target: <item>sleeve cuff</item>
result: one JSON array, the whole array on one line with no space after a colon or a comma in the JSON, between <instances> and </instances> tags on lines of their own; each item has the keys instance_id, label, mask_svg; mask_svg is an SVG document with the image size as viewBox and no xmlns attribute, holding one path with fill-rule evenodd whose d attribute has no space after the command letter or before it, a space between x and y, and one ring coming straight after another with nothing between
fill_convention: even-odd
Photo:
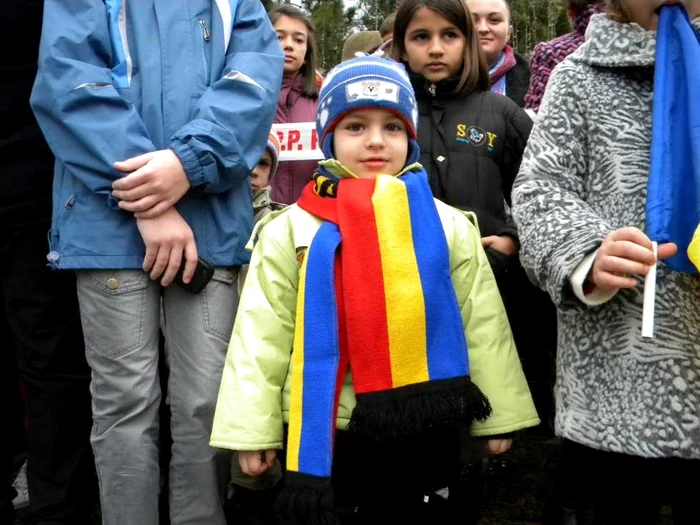
<instances>
[{"instance_id":1,"label":"sleeve cuff","mask_svg":"<svg viewBox=\"0 0 700 525\"><path fill-rule=\"evenodd\" d=\"M170 149L174 152L179 159L188 178L192 187L195 188L202 185L204 182L204 171L199 160L191 147L177 139L173 139L170 145Z\"/></svg>"},{"instance_id":2,"label":"sleeve cuff","mask_svg":"<svg viewBox=\"0 0 700 525\"><path fill-rule=\"evenodd\" d=\"M596 306L601 305L609 301L618 293L618 289L608 291L604 291L595 287L589 290L587 286L585 288L586 278L592 267L599 250L595 250L585 256L573 272L570 278L570 281L573 292L580 301L589 306Z\"/></svg>"}]
</instances>

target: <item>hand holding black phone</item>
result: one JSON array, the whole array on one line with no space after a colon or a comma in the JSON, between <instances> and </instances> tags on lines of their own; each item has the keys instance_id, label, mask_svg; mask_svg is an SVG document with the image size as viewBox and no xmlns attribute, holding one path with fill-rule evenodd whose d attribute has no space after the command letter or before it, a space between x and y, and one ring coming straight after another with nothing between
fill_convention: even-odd
<instances>
[{"instance_id":1,"label":"hand holding black phone","mask_svg":"<svg viewBox=\"0 0 700 525\"><path fill-rule=\"evenodd\" d=\"M185 291L192 294L197 294L201 292L212 278L214 274L214 268L210 263L199 257L195 271L192 278L189 283L184 283L182 279L186 262L184 258L175 278L175 282Z\"/></svg>"}]
</instances>

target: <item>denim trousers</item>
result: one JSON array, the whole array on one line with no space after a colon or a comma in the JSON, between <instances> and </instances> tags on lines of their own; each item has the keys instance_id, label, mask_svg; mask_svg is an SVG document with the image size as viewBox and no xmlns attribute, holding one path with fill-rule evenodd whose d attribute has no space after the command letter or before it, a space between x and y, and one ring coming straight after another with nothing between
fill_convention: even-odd
<instances>
[{"instance_id":1,"label":"denim trousers","mask_svg":"<svg viewBox=\"0 0 700 525\"><path fill-rule=\"evenodd\" d=\"M91 385L93 420L91 439L100 487L100 499L104 525L158 525L159 465L159 408L161 397L159 374L159 332L162 317L166 346L165 354L169 371L167 398L171 414L172 455L169 470L169 502L170 520L173 525L225 525L222 501L231 453L211 448L209 442L213 417L223 366L238 303L237 280L239 269L216 269L214 277L199 295L191 295L175 285L164 288L141 270L86 270L78 272L78 293L88 361L92 371Z\"/></svg>"}]
</instances>

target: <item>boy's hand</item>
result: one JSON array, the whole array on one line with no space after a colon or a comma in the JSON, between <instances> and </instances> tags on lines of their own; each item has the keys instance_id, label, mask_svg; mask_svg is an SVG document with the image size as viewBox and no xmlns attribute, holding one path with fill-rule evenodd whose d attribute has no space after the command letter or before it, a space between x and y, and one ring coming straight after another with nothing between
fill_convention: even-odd
<instances>
[{"instance_id":1,"label":"boy's hand","mask_svg":"<svg viewBox=\"0 0 700 525\"><path fill-rule=\"evenodd\" d=\"M113 196L119 200L119 207L124 210L135 213L137 218L144 219L151 219L160 215L173 206L190 189L190 183L179 159L171 149L152 152L125 160L114 164L115 168L120 171L129 174L113 183Z\"/></svg>"},{"instance_id":2,"label":"boy's hand","mask_svg":"<svg viewBox=\"0 0 700 525\"><path fill-rule=\"evenodd\" d=\"M492 249L509 256L515 255L518 250L517 246L511 237L506 235L502 236L489 236L481 238L482 247L485 249L490 247Z\"/></svg>"},{"instance_id":3,"label":"boy's hand","mask_svg":"<svg viewBox=\"0 0 700 525\"><path fill-rule=\"evenodd\" d=\"M487 441L486 448L489 453L495 455L500 455L505 453L509 451L512 445L512 439L491 439Z\"/></svg>"},{"instance_id":4,"label":"boy's hand","mask_svg":"<svg viewBox=\"0 0 700 525\"><path fill-rule=\"evenodd\" d=\"M244 473L250 476L258 476L263 474L275 465L276 457L276 450L272 449L273 450L257 451L239 451L238 456L239 463L241 468Z\"/></svg>"},{"instance_id":5,"label":"boy's hand","mask_svg":"<svg viewBox=\"0 0 700 525\"><path fill-rule=\"evenodd\" d=\"M630 274L647 275L650 266L656 262L651 241L640 229L629 227L614 231L607 235L600 248L587 279L597 287L604 290L611 290L623 288L633 288L638 284L635 278L627 276ZM667 243L657 246L658 260L662 260L673 256L677 251L676 245L672 243Z\"/></svg>"},{"instance_id":6,"label":"boy's hand","mask_svg":"<svg viewBox=\"0 0 700 525\"><path fill-rule=\"evenodd\" d=\"M183 277L184 283L189 283L197 266L198 255L193 233L190 227L179 214L176 209L171 207L158 217L151 219L137 219L138 228L146 247L146 252L143 265L143 270L150 273L151 279L156 280L162 276L161 285L166 286L172 283L181 265L183 253L186 261Z\"/></svg>"}]
</instances>

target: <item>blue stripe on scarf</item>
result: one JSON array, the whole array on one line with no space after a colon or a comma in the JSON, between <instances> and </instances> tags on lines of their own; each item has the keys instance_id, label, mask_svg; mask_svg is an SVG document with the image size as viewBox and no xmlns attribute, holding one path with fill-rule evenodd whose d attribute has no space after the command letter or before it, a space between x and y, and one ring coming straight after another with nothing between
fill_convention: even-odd
<instances>
[{"instance_id":1,"label":"blue stripe on scarf","mask_svg":"<svg viewBox=\"0 0 700 525\"><path fill-rule=\"evenodd\" d=\"M700 222L700 103L698 99L700 87L700 39L689 22L687 12L680 6L666 6L661 10L657 41L652 133L651 164L647 193L646 213L647 233L652 240L660 242L675 242L679 247L678 255L664 261L673 270L694 273L698 271L688 258L686 251L695 230Z\"/></svg>"},{"instance_id":2,"label":"blue stripe on scarf","mask_svg":"<svg viewBox=\"0 0 700 525\"><path fill-rule=\"evenodd\" d=\"M304 313L304 355L302 428L299 458L299 471L321 477L330 477L332 464L336 384L339 362L338 321L334 273L336 251L341 241L339 229L335 224L324 222L314 237L306 255L307 261Z\"/></svg>"},{"instance_id":3,"label":"blue stripe on scarf","mask_svg":"<svg viewBox=\"0 0 700 525\"><path fill-rule=\"evenodd\" d=\"M410 210L412 235L423 292L426 319L428 368L431 381L468 375L469 371L466 340L462 323L456 322L462 318L451 277L450 260L447 242L439 215L424 170L418 173L412 172L400 178L406 185Z\"/></svg>"}]
</instances>

